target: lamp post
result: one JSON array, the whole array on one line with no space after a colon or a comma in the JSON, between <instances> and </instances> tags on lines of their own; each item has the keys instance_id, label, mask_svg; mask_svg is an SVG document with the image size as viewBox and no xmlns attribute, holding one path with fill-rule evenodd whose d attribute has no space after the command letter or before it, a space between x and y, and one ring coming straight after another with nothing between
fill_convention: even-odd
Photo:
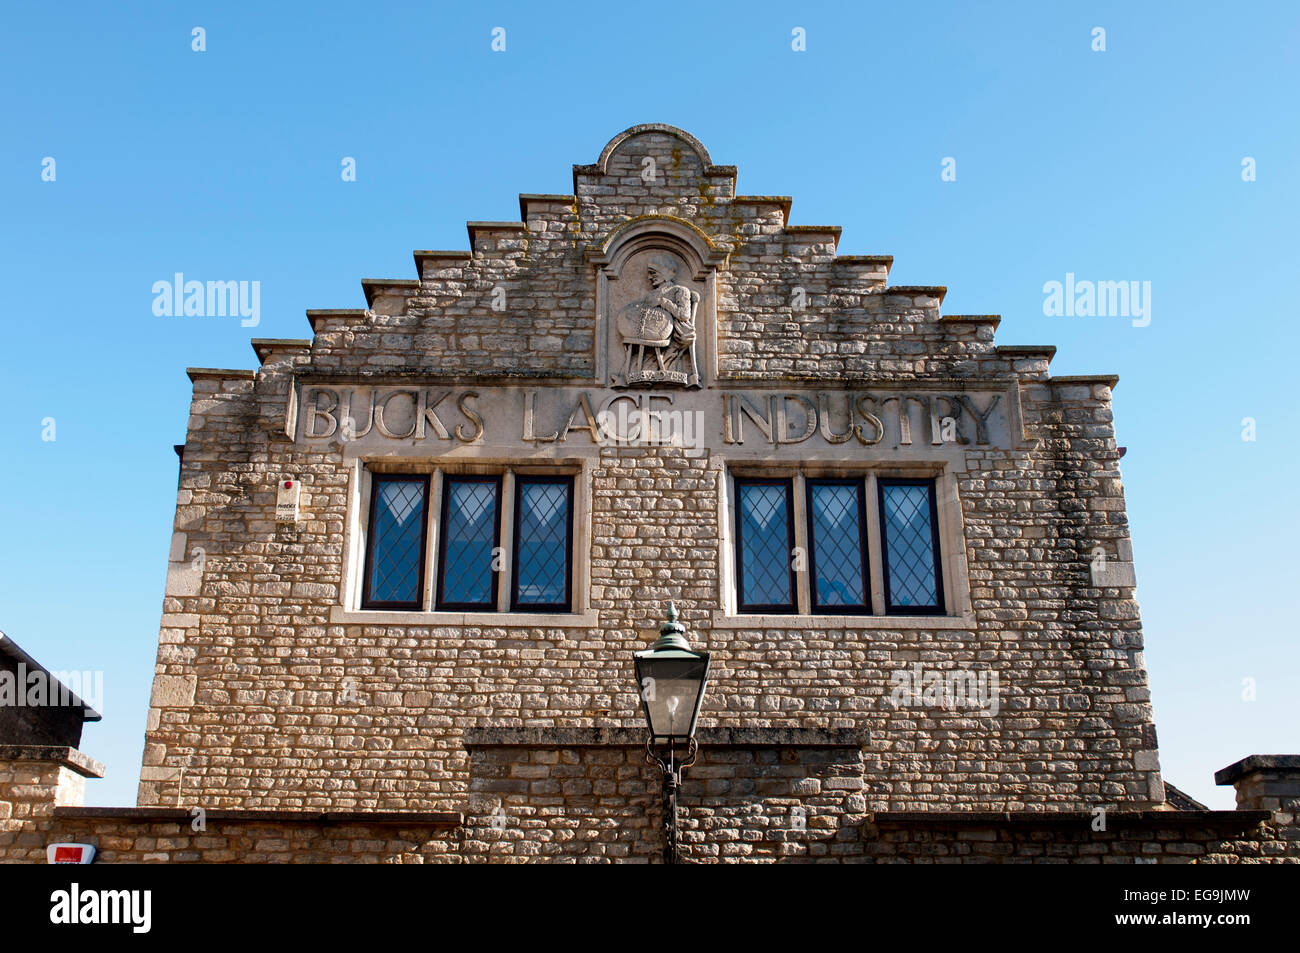
<instances>
[{"instance_id":1,"label":"lamp post","mask_svg":"<svg viewBox=\"0 0 1300 953\"><path fill-rule=\"evenodd\" d=\"M646 761L659 766L663 774L663 800L665 836L664 863L679 863L676 808L682 769L694 763L697 753L695 730L709 672L709 654L692 651L684 636L686 627L679 622L675 603L669 603L667 621L660 627L660 637L651 648L634 654L634 660L638 689L649 732Z\"/></svg>"}]
</instances>

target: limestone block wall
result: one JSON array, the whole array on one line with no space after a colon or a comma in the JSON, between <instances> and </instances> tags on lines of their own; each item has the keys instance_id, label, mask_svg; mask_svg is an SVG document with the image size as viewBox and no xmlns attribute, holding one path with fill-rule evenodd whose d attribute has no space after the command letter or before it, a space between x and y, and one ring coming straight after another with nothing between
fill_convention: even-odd
<instances>
[{"instance_id":1,"label":"limestone block wall","mask_svg":"<svg viewBox=\"0 0 1300 953\"><path fill-rule=\"evenodd\" d=\"M286 812L212 812L201 817L188 810L87 808L59 808L41 831L42 839L94 844L97 849L95 863L261 863L460 863L459 815L411 812L398 816L387 814L350 815L343 813ZM40 858L25 858L39 863L44 860L43 848Z\"/></svg>"},{"instance_id":2,"label":"limestone block wall","mask_svg":"<svg viewBox=\"0 0 1300 953\"><path fill-rule=\"evenodd\" d=\"M63 746L48 746L0 744L0 860L43 862L54 811L58 806L82 804L86 777L102 777L105 767L74 749Z\"/></svg>"},{"instance_id":3,"label":"limestone block wall","mask_svg":"<svg viewBox=\"0 0 1300 953\"><path fill-rule=\"evenodd\" d=\"M966 863L1175 864L1300 863L1300 856L1282 835L1288 832L1268 821L1262 812L1179 812L1143 811L1108 815L1106 831L1094 830L1098 817L1089 811L1010 815L977 813L932 815L928 812L879 814L862 830L865 863Z\"/></svg>"},{"instance_id":4,"label":"limestone block wall","mask_svg":"<svg viewBox=\"0 0 1300 953\"><path fill-rule=\"evenodd\" d=\"M664 842L660 768L647 762L644 741L635 730L527 730L480 729L469 732L471 787L465 830L465 855L474 862L660 862ZM860 741L853 732L765 731L750 729L707 730L697 763L686 770L679 798L679 831L683 859L692 862L783 860L795 857L862 857L860 826L865 816Z\"/></svg>"},{"instance_id":5,"label":"limestone block wall","mask_svg":"<svg viewBox=\"0 0 1300 953\"><path fill-rule=\"evenodd\" d=\"M660 863L663 843L659 769L646 763L638 732L617 730L478 729L467 732L471 780L466 812L326 812L79 807L80 787L62 783L69 765L78 774L90 765L79 752L0 749L0 863L41 863L51 842L92 843L99 863ZM1300 825L1288 805L1298 790L1295 769L1279 769L1265 781L1284 803L1284 809L1223 811L1126 810L992 812L939 810L916 812L867 810L861 734L853 731L713 729L703 732L699 761L687 769L678 807L682 860L693 863L1300 863ZM1247 800L1256 789L1248 780L1239 787Z\"/></svg>"},{"instance_id":6,"label":"limestone block wall","mask_svg":"<svg viewBox=\"0 0 1300 953\"><path fill-rule=\"evenodd\" d=\"M631 728L639 722L629 660L656 628L664 601L676 599L692 641L714 653L714 678L701 723L721 727L867 731L863 795L870 810L1005 810L1157 805L1163 799L1111 407L1112 378L1050 378L1051 347L995 347L996 316L942 315L942 288L890 287L888 257L837 257L838 228L789 226L789 199L735 195L735 168L713 165L703 147L680 131L640 126L615 139L595 165L575 167L573 196L522 195L519 223L471 223L469 252L416 252L419 278L365 281L367 309L310 312L311 340L254 342L261 365L255 372L195 369L138 803L143 807L463 811L472 788L466 731L482 728ZM885 618L855 627L811 617L784 620L724 618L728 459L715 445L689 455L675 448L583 448L533 453L530 462L579 464L590 517L576 531L590 543L585 617L452 623L391 615L338 619L349 565L344 530L358 518L348 492L355 462L342 442L296 442L288 430L300 381L569 382L597 388L596 271L588 259L618 228L656 216L699 233L717 254L718 381L834 382L839 386L951 379L954 389L997 384L1019 399L1025 434L1010 450L964 446L953 472L960 529L952 556L969 591L969 610L940 620ZM896 707L890 701L893 674L917 664L998 672L1004 696L998 715ZM302 482L304 521L290 528L275 523L276 482L288 475ZM403 466L440 466L443 448L421 448ZM505 310L492 308L497 287L504 289Z\"/></svg>"}]
</instances>

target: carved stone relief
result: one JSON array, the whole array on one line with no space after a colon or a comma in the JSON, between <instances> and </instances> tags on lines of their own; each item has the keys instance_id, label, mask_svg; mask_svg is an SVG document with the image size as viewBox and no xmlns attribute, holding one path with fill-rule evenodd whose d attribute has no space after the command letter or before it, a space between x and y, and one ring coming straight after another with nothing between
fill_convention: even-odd
<instances>
[{"instance_id":1,"label":"carved stone relief","mask_svg":"<svg viewBox=\"0 0 1300 953\"><path fill-rule=\"evenodd\" d=\"M726 269L728 251L716 247L689 223L669 218L633 220L613 232L599 245L588 246L587 258L597 269L597 298L598 376L604 386L616 389L703 389L711 386L717 374L716 303L718 272Z\"/></svg>"},{"instance_id":2,"label":"carved stone relief","mask_svg":"<svg viewBox=\"0 0 1300 953\"><path fill-rule=\"evenodd\" d=\"M639 297L621 304L615 311L615 328L623 353L622 366L615 379L615 386L630 387L684 386L693 388L701 385L696 349L696 322L701 294L686 283L687 267L679 257L666 251L650 251L633 256L624 270L625 280L645 275L640 284L645 292ZM630 283L619 289L626 295L637 287Z\"/></svg>"}]
</instances>

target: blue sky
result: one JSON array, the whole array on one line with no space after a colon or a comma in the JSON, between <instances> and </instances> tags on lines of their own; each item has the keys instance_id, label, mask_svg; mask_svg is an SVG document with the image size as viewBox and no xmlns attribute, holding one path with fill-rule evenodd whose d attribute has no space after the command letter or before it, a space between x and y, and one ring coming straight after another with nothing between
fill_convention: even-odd
<instances>
[{"instance_id":1,"label":"blue sky","mask_svg":"<svg viewBox=\"0 0 1300 953\"><path fill-rule=\"evenodd\" d=\"M792 224L841 224L841 254L894 254L893 283L948 285L947 313L1001 313L1000 344L1057 344L1054 374L1119 373L1116 410L1164 776L1216 808L1232 805L1232 790L1213 787L1211 772L1247 754L1300 751L1300 659L1293 549L1296 311L1300 57L1300 9L1290 4L670 4L536 4L77 3L11 6L0 42L0 267L7 291L0 365L0 527L0 627L50 668L105 672L104 722L88 727L81 747L110 766L107 778L88 785L88 804L134 804L176 490L175 444L184 440L190 389L186 366L255 367L250 337L309 337L304 309L363 307L361 277L415 278L412 248L466 248L465 220L516 220L518 192L571 192L571 164L592 162L612 135L639 122L671 122L699 137L717 163L738 165L741 193L793 195ZM156 318L151 285L179 271L194 278L261 282L261 325L249 329L236 318ZM1043 285L1070 272L1081 279L1151 281L1151 320L1044 316ZM356 182L341 181L341 160L356 158ZM206 52L191 50L193 27L206 30ZM943 158L956 159L956 181L941 181ZM1255 158L1256 181L1242 181L1242 159ZM496 26L506 28L505 52L490 49ZM1106 29L1106 51L1093 51L1093 27ZM791 49L794 28L805 30L806 51ZM1241 439L1245 417L1255 419L1256 440ZM55 159L55 181L42 181L44 158ZM55 418L55 440L42 440L44 418ZM1255 701L1242 700L1245 678L1255 679Z\"/></svg>"}]
</instances>

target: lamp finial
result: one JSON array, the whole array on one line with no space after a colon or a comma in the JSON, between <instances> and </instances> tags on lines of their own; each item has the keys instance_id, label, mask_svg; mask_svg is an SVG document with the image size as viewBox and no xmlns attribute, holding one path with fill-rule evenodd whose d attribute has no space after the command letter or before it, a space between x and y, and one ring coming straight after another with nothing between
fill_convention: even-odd
<instances>
[{"instance_id":1,"label":"lamp finial","mask_svg":"<svg viewBox=\"0 0 1300 953\"><path fill-rule=\"evenodd\" d=\"M667 619L660 627L660 638L652 648L656 649L679 648L689 650L689 643L685 640L686 627L679 619L679 615L674 601L670 601L667 607Z\"/></svg>"}]
</instances>

